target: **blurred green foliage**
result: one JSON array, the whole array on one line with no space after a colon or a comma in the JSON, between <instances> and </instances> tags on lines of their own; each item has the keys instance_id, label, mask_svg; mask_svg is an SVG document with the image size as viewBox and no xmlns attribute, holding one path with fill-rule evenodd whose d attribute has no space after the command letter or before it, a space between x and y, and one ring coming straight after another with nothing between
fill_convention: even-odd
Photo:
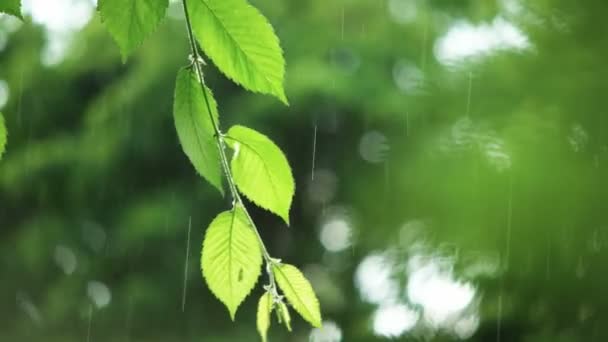
<instances>
[{"instance_id":1,"label":"blurred green foliage","mask_svg":"<svg viewBox=\"0 0 608 342\"><path fill-rule=\"evenodd\" d=\"M391 251L404 266L423 240L426 254L451 259L456 278L475 285L479 325L470 340L533 341L603 341L607 339L608 299L605 295L608 236L607 198L608 120L601 101L606 91L607 28L604 24L605 2L535 1L417 1L413 18L400 22L390 15L392 1L351 0L252 1L272 20L286 55L288 108L268 96L255 96L237 88L210 66L205 70L223 115L222 127L243 123L272 137L288 156L297 183L290 228L265 211L252 210L272 254L304 268L318 293L324 317L340 326L344 341L374 341L373 316L376 306L363 300L355 283L357 266L368 254ZM0 79L6 80L11 93L3 110L10 140L0 165L0 340L12 341L112 341L256 341L255 303L262 290L246 299L234 324L203 283L197 258L205 226L229 204L197 176L180 149L171 114L175 73L188 62L187 38L182 18L171 16L126 64L96 16L73 40L65 59L52 67L41 64L46 32L28 21L13 32L13 20L0 15L0 33L8 38L4 47L0 46ZM465 19L474 25L489 24L498 16L517 25L531 44L525 51L503 50L452 65L443 64L436 58L439 41L454 24ZM325 218L334 208L347 208L353 229L353 246L339 252L327 251L318 238ZM270 330L270 341L307 341L310 330L302 320L293 318L293 335L276 328ZM471 276L466 272L477 255L499 260L498 272L488 276ZM455 340L458 336L428 327L400 336L404 340ZM414 87L399 87L403 64L422 72ZM101 281L111 292L109 305L97 308L90 299ZM182 312L187 230L192 225L185 306ZM422 235L408 238L412 221L425 222ZM317 128L314 182L311 178L315 124ZM513 15L508 3L523 7ZM404 285L408 282L407 272L399 273ZM383 137L366 140L371 131ZM369 140L376 149L366 150Z\"/></svg>"}]
</instances>

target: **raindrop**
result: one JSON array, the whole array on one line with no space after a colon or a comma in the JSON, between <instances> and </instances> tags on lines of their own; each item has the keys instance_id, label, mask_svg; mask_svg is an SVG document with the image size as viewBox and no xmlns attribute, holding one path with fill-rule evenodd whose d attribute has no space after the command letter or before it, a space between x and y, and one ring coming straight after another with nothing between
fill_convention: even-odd
<instances>
[{"instance_id":1,"label":"raindrop","mask_svg":"<svg viewBox=\"0 0 608 342\"><path fill-rule=\"evenodd\" d=\"M500 342L502 334L501 335L502 330L503 300L502 287L502 283L500 292L501 291L498 296L497 314L496 331L496 342Z\"/></svg>"},{"instance_id":2,"label":"raindrop","mask_svg":"<svg viewBox=\"0 0 608 342\"><path fill-rule=\"evenodd\" d=\"M345 8L343 5L341 13L341 40L344 40L345 24Z\"/></svg>"},{"instance_id":3,"label":"raindrop","mask_svg":"<svg viewBox=\"0 0 608 342\"><path fill-rule=\"evenodd\" d=\"M361 137L359 145L359 151L362 158L366 161L372 163L381 163L385 161L390 148L387 137L381 133L377 131L371 131L366 133Z\"/></svg>"},{"instance_id":4,"label":"raindrop","mask_svg":"<svg viewBox=\"0 0 608 342\"><path fill-rule=\"evenodd\" d=\"M472 86L473 76L471 72L469 72L468 77L468 88L467 97L466 110L465 115L468 117L470 114L471 101L472 91Z\"/></svg>"},{"instance_id":5,"label":"raindrop","mask_svg":"<svg viewBox=\"0 0 608 342\"><path fill-rule=\"evenodd\" d=\"M505 270L508 269L510 261L511 246L512 232L513 206L513 180L510 176L508 186L507 205L506 236L506 243L505 260L504 262L505 266Z\"/></svg>"},{"instance_id":6,"label":"raindrop","mask_svg":"<svg viewBox=\"0 0 608 342\"><path fill-rule=\"evenodd\" d=\"M311 181L314 181L315 171L316 154L317 142L317 134L318 126L316 122L315 121L314 128L313 138L312 157L311 176Z\"/></svg>"},{"instance_id":7,"label":"raindrop","mask_svg":"<svg viewBox=\"0 0 608 342\"><path fill-rule=\"evenodd\" d=\"M185 308L187 291L188 269L189 261L191 233L192 221L191 215L189 218L188 224L186 252L184 268L183 293L182 291L182 312L184 312ZM238 279L242 278L239 273L240 278Z\"/></svg>"},{"instance_id":8,"label":"raindrop","mask_svg":"<svg viewBox=\"0 0 608 342\"><path fill-rule=\"evenodd\" d=\"M551 241L550 239L547 239L547 245L546 264L546 278L548 281L551 277L551 252L552 248Z\"/></svg>"},{"instance_id":9,"label":"raindrop","mask_svg":"<svg viewBox=\"0 0 608 342\"><path fill-rule=\"evenodd\" d=\"M111 301L111 294L110 290L104 283L97 281L89 281L87 287L87 295L95 305L98 308L102 308L108 305Z\"/></svg>"},{"instance_id":10,"label":"raindrop","mask_svg":"<svg viewBox=\"0 0 608 342\"><path fill-rule=\"evenodd\" d=\"M57 245L54 252L54 260L58 267L60 267L65 274L69 275L73 273L76 269L77 265L77 259L73 251L69 248L61 245Z\"/></svg>"}]
</instances>

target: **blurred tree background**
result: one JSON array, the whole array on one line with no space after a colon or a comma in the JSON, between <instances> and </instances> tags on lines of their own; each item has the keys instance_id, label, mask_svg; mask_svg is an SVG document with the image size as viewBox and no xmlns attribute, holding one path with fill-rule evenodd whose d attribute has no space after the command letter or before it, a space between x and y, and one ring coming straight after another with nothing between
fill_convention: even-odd
<instances>
[{"instance_id":1,"label":"blurred tree background","mask_svg":"<svg viewBox=\"0 0 608 342\"><path fill-rule=\"evenodd\" d=\"M579 2L560 0L517 1L382 0L286 1L252 0L273 22L286 54L288 108L271 97L246 93L220 75L211 64L205 69L219 104L225 129L237 121L269 135L287 154L297 182L290 228L268 213L250 206L272 253L302 267L319 294L325 328L312 330L297 317L292 334L273 323L271 341L548 341L608 341L607 251L608 247L608 119L601 101L607 90L608 27L604 18L608 5L602 0ZM93 0L25 1L26 23L0 14L0 109L4 112L9 134L7 150L0 164L0 341L256 341L254 295L248 298L232 323L225 308L211 294L200 275L199 254L206 225L229 203L197 176L179 145L171 113L175 74L188 60L187 38L180 4L173 1L162 27L125 64L95 12Z\"/></svg>"}]
</instances>

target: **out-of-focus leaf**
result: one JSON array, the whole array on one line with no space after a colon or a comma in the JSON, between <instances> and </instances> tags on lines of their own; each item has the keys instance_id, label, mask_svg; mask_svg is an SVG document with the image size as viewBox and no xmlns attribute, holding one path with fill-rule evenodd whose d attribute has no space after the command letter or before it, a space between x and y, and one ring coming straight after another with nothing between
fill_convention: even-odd
<instances>
[{"instance_id":1,"label":"out-of-focus leaf","mask_svg":"<svg viewBox=\"0 0 608 342\"><path fill-rule=\"evenodd\" d=\"M168 6L168 0L99 0L98 6L102 20L110 33L119 46L123 61L156 29L165 15L166 10Z\"/></svg>"},{"instance_id":2,"label":"out-of-focus leaf","mask_svg":"<svg viewBox=\"0 0 608 342\"><path fill-rule=\"evenodd\" d=\"M20 0L3 0L1 1L0 2L0 12L6 13L12 15L13 15L19 18L22 18L21 11L21 5Z\"/></svg>"}]
</instances>

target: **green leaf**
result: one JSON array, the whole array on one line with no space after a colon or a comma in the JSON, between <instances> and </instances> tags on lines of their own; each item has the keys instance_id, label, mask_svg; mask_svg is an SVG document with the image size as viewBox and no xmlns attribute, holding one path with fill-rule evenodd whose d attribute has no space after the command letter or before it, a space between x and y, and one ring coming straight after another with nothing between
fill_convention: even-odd
<instances>
[{"instance_id":1,"label":"green leaf","mask_svg":"<svg viewBox=\"0 0 608 342\"><path fill-rule=\"evenodd\" d=\"M278 304L279 322L280 323L284 323L290 333L292 331L291 324L291 318L287 305L282 301Z\"/></svg>"},{"instance_id":2,"label":"green leaf","mask_svg":"<svg viewBox=\"0 0 608 342\"><path fill-rule=\"evenodd\" d=\"M232 320L234 320L237 309L255 285L261 272L262 258L260 247L253 229L249 224L242 207L236 207L230 211L224 212L217 216L210 225L204 238L201 261L203 275L211 291L228 309Z\"/></svg>"},{"instance_id":3,"label":"green leaf","mask_svg":"<svg viewBox=\"0 0 608 342\"><path fill-rule=\"evenodd\" d=\"M279 41L271 25L259 11L245 0L186 0L191 13L193 30L203 50L226 76L251 91L274 95L286 104L288 103L284 90L285 63Z\"/></svg>"},{"instance_id":4,"label":"green leaf","mask_svg":"<svg viewBox=\"0 0 608 342\"><path fill-rule=\"evenodd\" d=\"M267 342L267 333L270 326L270 319L271 313L273 309L273 299L269 292L265 292L260 299L258 304L257 317L257 328L263 342Z\"/></svg>"},{"instance_id":5,"label":"green leaf","mask_svg":"<svg viewBox=\"0 0 608 342\"><path fill-rule=\"evenodd\" d=\"M7 133L2 113L0 111L0 160L5 150L7 139Z\"/></svg>"},{"instance_id":6,"label":"green leaf","mask_svg":"<svg viewBox=\"0 0 608 342\"><path fill-rule=\"evenodd\" d=\"M292 173L288 162L285 156L277 146L266 136L254 130L241 126L233 126L228 132L226 138L229 146L235 150L231 165L231 167L235 182L241 192L248 198L259 206L268 210L282 217L287 224L289 224L289 212L295 189Z\"/></svg>"},{"instance_id":7,"label":"green leaf","mask_svg":"<svg viewBox=\"0 0 608 342\"><path fill-rule=\"evenodd\" d=\"M196 72L191 68L183 68L178 73L176 84L174 103L174 121L182 148L199 174L203 177L223 194L221 163L218 149L214 135L215 131L209 116L201 86ZM209 89L205 87L214 121L218 123L218 116L217 105Z\"/></svg>"},{"instance_id":8,"label":"green leaf","mask_svg":"<svg viewBox=\"0 0 608 342\"><path fill-rule=\"evenodd\" d=\"M165 15L169 0L98 0L98 7L103 22L110 33L119 46L123 61L152 33L156 30Z\"/></svg>"},{"instance_id":9,"label":"green leaf","mask_svg":"<svg viewBox=\"0 0 608 342\"><path fill-rule=\"evenodd\" d=\"M3 12L17 17L22 19L21 11L21 7L20 0L1 0L0 3L0 12Z\"/></svg>"},{"instance_id":10,"label":"green leaf","mask_svg":"<svg viewBox=\"0 0 608 342\"><path fill-rule=\"evenodd\" d=\"M294 266L287 264L273 265L272 270L276 281L286 297L297 312L314 327L321 327L321 316L319 303L312 287L308 281L300 271Z\"/></svg>"}]
</instances>

